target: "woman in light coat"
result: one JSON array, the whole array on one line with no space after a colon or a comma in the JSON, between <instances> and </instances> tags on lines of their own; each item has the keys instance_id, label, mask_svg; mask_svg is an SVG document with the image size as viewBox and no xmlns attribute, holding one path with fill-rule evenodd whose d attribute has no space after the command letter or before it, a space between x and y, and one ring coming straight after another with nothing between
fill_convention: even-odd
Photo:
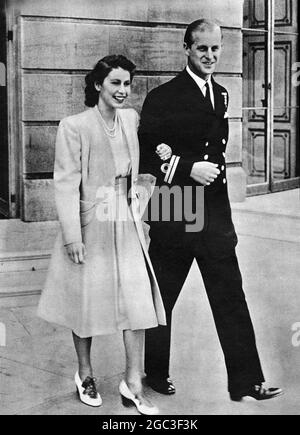
<instances>
[{"instance_id":1,"label":"woman in light coat","mask_svg":"<svg viewBox=\"0 0 300 435\"><path fill-rule=\"evenodd\" d=\"M57 135L54 174L55 196L61 231L56 242L44 290L39 303L38 315L46 320L68 327L72 330L79 368L75 376L75 382L81 401L92 406L101 406L102 400L97 391L90 358L90 351L93 336L123 331L126 356L125 378L121 382L119 388L124 404L134 404L142 414L154 414L159 411L145 396L142 388L140 363L142 359L144 330L165 324L165 314L158 286L148 254L139 209L137 190L139 159L139 146L137 136L138 116L135 110L121 108L130 93L135 66L126 57L113 55L104 57L86 77L85 102L89 109L80 114L63 119L60 123ZM169 150L160 149L160 158L166 159Z\"/></svg>"}]
</instances>

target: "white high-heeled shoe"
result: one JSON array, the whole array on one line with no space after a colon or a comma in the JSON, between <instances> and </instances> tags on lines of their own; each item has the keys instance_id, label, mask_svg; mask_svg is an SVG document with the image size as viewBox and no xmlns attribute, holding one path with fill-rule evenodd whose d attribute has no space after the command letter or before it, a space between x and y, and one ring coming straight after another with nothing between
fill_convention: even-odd
<instances>
[{"instance_id":1,"label":"white high-heeled shoe","mask_svg":"<svg viewBox=\"0 0 300 435\"><path fill-rule=\"evenodd\" d=\"M99 393L97 392L95 382L95 378L89 377L88 377L82 382L79 376L78 372L76 372L75 377L75 382L77 390L78 393L81 401L87 405L95 407L98 407L102 405L102 399Z\"/></svg>"},{"instance_id":2,"label":"white high-heeled shoe","mask_svg":"<svg viewBox=\"0 0 300 435\"><path fill-rule=\"evenodd\" d=\"M141 414L146 415L155 415L159 413L159 409L155 406L149 406L145 404L140 403L139 399L135 397L135 395L131 392L126 383L123 379L119 386L119 390L122 400L123 405L129 407L127 406L131 406L135 405L137 409Z\"/></svg>"}]
</instances>

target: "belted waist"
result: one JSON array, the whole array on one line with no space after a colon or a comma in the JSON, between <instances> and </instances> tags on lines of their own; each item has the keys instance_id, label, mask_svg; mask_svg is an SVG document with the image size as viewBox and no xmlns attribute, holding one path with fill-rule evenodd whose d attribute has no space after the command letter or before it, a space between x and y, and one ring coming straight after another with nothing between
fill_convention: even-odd
<instances>
[{"instance_id":1,"label":"belted waist","mask_svg":"<svg viewBox=\"0 0 300 435\"><path fill-rule=\"evenodd\" d=\"M131 179L131 175L129 175L124 177L122 176L116 177L115 180L115 185L124 184L122 183L128 182L126 183L130 182Z\"/></svg>"},{"instance_id":2,"label":"belted waist","mask_svg":"<svg viewBox=\"0 0 300 435\"><path fill-rule=\"evenodd\" d=\"M80 200L80 210L81 226L84 227L90 223L96 212L97 219L104 220L114 220L116 212L120 218L119 214L123 212L126 219L128 214L126 204L128 205L128 192L130 180L130 175L125 177L116 177L114 185L105 186L101 186L97 189L96 196L94 201L88 200Z\"/></svg>"},{"instance_id":3,"label":"belted waist","mask_svg":"<svg viewBox=\"0 0 300 435\"><path fill-rule=\"evenodd\" d=\"M116 194L125 194L127 195L130 185L131 179L131 175L124 177L117 177L115 180L115 188Z\"/></svg>"},{"instance_id":4,"label":"belted waist","mask_svg":"<svg viewBox=\"0 0 300 435\"><path fill-rule=\"evenodd\" d=\"M131 176L124 177L117 177L115 180L115 185L101 186L97 189L95 200L80 200L80 210L84 212L94 207L100 203L107 203L114 199L114 195L118 195L122 194L127 196L128 190L130 186Z\"/></svg>"}]
</instances>

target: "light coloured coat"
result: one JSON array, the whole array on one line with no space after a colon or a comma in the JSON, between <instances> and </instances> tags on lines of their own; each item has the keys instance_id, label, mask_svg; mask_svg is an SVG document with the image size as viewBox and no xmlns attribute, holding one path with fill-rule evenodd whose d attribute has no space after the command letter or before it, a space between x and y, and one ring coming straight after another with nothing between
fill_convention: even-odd
<instances>
[{"instance_id":1,"label":"light coloured coat","mask_svg":"<svg viewBox=\"0 0 300 435\"><path fill-rule=\"evenodd\" d=\"M114 311L114 306L106 313L99 313L102 318L102 326L94 328L92 321L87 325L80 310L86 308L79 306L85 303L81 301L80 286L91 286L91 277L82 278L85 266L72 264L66 254L64 245L84 241L84 231L93 217L99 200L97 193L101 187L109 187L114 188L116 172L110 143L101 123L98 110L96 106L79 114L63 119L60 124L57 135L54 176L56 204L61 228L61 232L55 246L44 291L39 306L39 315L47 320L72 327L79 336L89 336L114 332L113 325L110 321ZM118 113L128 145L132 168L131 173L131 209L138 236L148 268L152 292L152 297L158 324L165 324L165 313L157 282L148 253L144 230L139 211L140 207L138 195L139 175L139 147L137 135L138 115L133 109L120 109ZM77 289L73 291L78 300L77 306L67 320L60 306L66 304L72 287ZM97 238L95 235L95 243L100 239L103 246L110 243L106 222L97 222ZM113 275L113 263L101 258L101 276L106 277ZM94 289L82 288L82 292L97 291L97 282ZM139 329L139 319L136 323L132 325L132 329ZM137 289L132 289L132 301L136 296ZM137 317L142 318L144 314L142 308ZM136 310L136 305L132 303L132 310ZM51 302L56 296L57 304ZM150 186L154 183L154 179L150 179ZM109 288L106 296L110 298ZM135 273L133 265L131 274ZM95 311L97 307L88 308ZM145 186L145 177L143 182Z\"/></svg>"}]
</instances>

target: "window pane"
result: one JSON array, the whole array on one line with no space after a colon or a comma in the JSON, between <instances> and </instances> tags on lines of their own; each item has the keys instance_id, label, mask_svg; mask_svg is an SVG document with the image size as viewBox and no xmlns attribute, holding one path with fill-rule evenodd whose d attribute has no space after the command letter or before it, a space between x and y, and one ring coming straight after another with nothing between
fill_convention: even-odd
<instances>
[{"instance_id":1,"label":"window pane","mask_svg":"<svg viewBox=\"0 0 300 435\"><path fill-rule=\"evenodd\" d=\"M279 122L278 120L274 122L273 149L273 177L275 181L286 180L300 176L299 175L299 123L297 122L299 118L299 108L294 108L289 110L290 116L290 122Z\"/></svg>"},{"instance_id":2,"label":"window pane","mask_svg":"<svg viewBox=\"0 0 300 435\"><path fill-rule=\"evenodd\" d=\"M249 1L245 1L245 7L249 14L244 13L247 20L244 22L243 39L243 167L246 172L248 185L263 184L267 182L266 141L266 77L267 55L267 41L268 35L264 28L265 26L265 14L264 1Z\"/></svg>"},{"instance_id":3,"label":"window pane","mask_svg":"<svg viewBox=\"0 0 300 435\"><path fill-rule=\"evenodd\" d=\"M247 175L247 183L248 185L265 183L267 180L266 173L266 132L264 118L265 120L266 110L256 110L255 115L261 118L263 121L248 122L251 118L253 111L244 110L243 147L243 167Z\"/></svg>"},{"instance_id":4,"label":"window pane","mask_svg":"<svg viewBox=\"0 0 300 435\"><path fill-rule=\"evenodd\" d=\"M300 79L297 73L300 69L297 63L299 61L298 52L298 36L297 38L298 26L297 18L298 10L298 1L289 1L275 0L275 30L285 32L275 34L274 61L274 123L273 146L273 181L282 183L299 176L299 91Z\"/></svg>"},{"instance_id":5,"label":"window pane","mask_svg":"<svg viewBox=\"0 0 300 435\"><path fill-rule=\"evenodd\" d=\"M266 29L267 25L265 2L264 0L244 0L244 27L251 28L255 28Z\"/></svg>"}]
</instances>

